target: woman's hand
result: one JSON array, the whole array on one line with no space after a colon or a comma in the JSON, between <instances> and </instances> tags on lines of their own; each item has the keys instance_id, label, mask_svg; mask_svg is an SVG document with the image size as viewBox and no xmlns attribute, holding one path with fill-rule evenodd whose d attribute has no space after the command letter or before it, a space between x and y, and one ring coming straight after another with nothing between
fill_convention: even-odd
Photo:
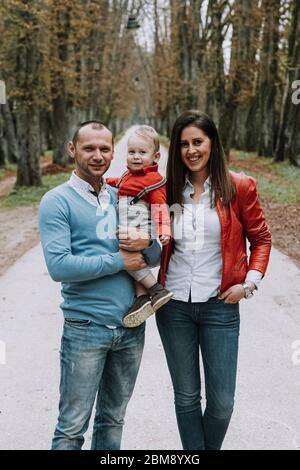
<instances>
[{"instance_id":1,"label":"woman's hand","mask_svg":"<svg viewBox=\"0 0 300 470\"><path fill-rule=\"evenodd\" d=\"M245 295L245 291L242 285L243 284L237 284L232 286L224 292L218 297L221 299L226 303L233 304L238 303Z\"/></svg>"},{"instance_id":2,"label":"woman's hand","mask_svg":"<svg viewBox=\"0 0 300 470\"><path fill-rule=\"evenodd\" d=\"M168 244L170 240L170 236L168 235L160 235L159 238L160 241L163 246L167 245Z\"/></svg>"},{"instance_id":3,"label":"woman's hand","mask_svg":"<svg viewBox=\"0 0 300 470\"><path fill-rule=\"evenodd\" d=\"M122 227L120 225L117 231L117 235L119 239L119 247L124 250L131 251L141 251L148 247L150 240L149 234L138 229L134 227Z\"/></svg>"}]
</instances>

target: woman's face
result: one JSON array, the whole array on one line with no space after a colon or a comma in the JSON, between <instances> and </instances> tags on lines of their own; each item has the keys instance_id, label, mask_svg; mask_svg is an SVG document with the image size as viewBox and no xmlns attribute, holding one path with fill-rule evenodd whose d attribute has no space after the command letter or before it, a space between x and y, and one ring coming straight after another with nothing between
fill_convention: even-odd
<instances>
[{"instance_id":1,"label":"woman's face","mask_svg":"<svg viewBox=\"0 0 300 470\"><path fill-rule=\"evenodd\" d=\"M210 157L211 149L211 141L209 137L200 129L192 125L185 127L182 131L180 141L181 158L183 162L190 172L199 172L207 175L207 165Z\"/></svg>"}]
</instances>

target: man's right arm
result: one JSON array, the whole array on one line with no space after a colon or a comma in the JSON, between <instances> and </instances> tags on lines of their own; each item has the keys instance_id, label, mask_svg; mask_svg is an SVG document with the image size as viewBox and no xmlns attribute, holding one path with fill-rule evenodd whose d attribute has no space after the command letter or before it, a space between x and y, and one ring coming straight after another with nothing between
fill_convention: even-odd
<instances>
[{"instance_id":1,"label":"man's right arm","mask_svg":"<svg viewBox=\"0 0 300 470\"><path fill-rule=\"evenodd\" d=\"M124 269L124 261L120 252L93 256L76 256L72 254L71 245L71 231L69 219L68 207L61 201L59 197L53 194L47 194L41 201L39 212L39 222L42 246L48 270L53 280L60 282L71 282L91 280L100 277L114 274Z\"/></svg>"}]
</instances>

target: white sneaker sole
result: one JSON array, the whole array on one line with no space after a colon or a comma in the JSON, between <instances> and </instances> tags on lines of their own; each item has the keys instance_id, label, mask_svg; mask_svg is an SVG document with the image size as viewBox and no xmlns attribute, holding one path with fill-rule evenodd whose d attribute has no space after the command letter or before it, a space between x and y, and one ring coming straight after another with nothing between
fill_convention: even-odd
<instances>
[{"instance_id":1,"label":"white sneaker sole","mask_svg":"<svg viewBox=\"0 0 300 470\"><path fill-rule=\"evenodd\" d=\"M144 304L140 309L127 315L123 318L123 325L128 328L133 328L139 326L153 314L154 314L154 310L152 306L150 300L149 303Z\"/></svg>"},{"instance_id":2,"label":"white sneaker sole","mask_svg":"<svg viewBox=\"0 0 300 470\"><path fill-rule=\"evenodd\" d=\"M174 293L170 292L167 294L156 302L157 303L152 304L153 309L155 312L165 304L172 298L173 294Z\"/></svg>"}]
</instances>

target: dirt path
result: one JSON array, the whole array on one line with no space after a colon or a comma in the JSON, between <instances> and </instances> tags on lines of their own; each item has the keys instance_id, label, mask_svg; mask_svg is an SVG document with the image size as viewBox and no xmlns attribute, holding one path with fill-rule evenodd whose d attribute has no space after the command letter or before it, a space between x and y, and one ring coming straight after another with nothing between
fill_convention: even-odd
<instances>
[{"instance_id":1,"label":"dirt path","mask_svg":"<svg viewBox=\"0 0 300 470\"><path fill-rule=\"evenodd\" d=\"M23 207L14 210L0 211L0 276L18 259L27 251L38 243L39 237L37 218L37 207Z\"/></svg>"},{"instance_id":2,"label":"dirt path","mask_svg":"<svg viewBox=\"0 0 300 470\"><path fill-rule=\"evenodd\" d=\"M6 210L0 207L0 276L26 252L37 244L39 240L38 223L38 205L34 205L27 207L21 207L11 210ZM12 170L8 170L5 175L0 181L0 201L12 191L16 181L16 172ZM50 159L43 157L41 164L42 175L57 173L64 170L64 168L52 164Z\"/></svg>"},{"instance_id":3,"label":"dirt path","mask_svg":"<svg viewBox=\"0 0 300 470\"><path fill-rule=\"evenodd\" d=\"M6 177L0 181L0 198L5 196L10 193L11 189L12 190L16 180L16 176L9 176L11 177Z\"/></svg>"},{"instance_id":4,"label":"dirt path","mask_svg":"<svg viewBox=\"0 0 300 470\"><path fill-rule=\"evenodd\" d=\"M300 269L300 208L299 204L280 204L272 203L263 199L262 200L262 206L272 234L272 244L283 253L290 257Z\"/></svg>"}]
</instances>

